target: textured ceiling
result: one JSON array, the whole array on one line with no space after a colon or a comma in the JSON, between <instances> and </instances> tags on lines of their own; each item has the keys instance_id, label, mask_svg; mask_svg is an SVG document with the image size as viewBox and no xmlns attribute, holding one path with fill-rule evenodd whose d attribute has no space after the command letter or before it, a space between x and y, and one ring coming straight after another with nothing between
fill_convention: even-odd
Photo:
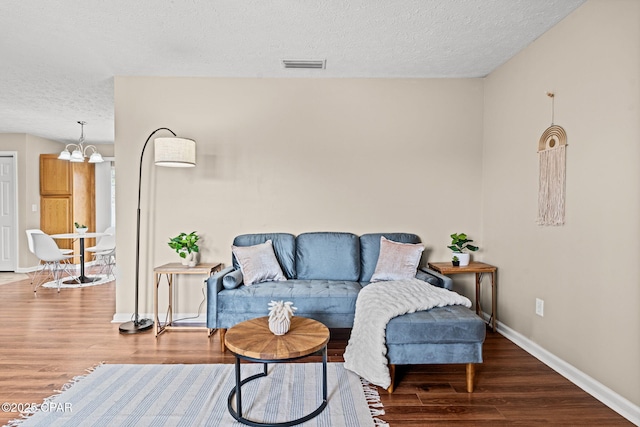
<instances>
[{"instance_id":1,"label":"textured ceiling","mask_svg":"<svg viewBox=\"0 0 640 427\"><path fill-rule=\"evenodd\" d=\"M77 141L80 131L77 120L86 120L85 134L88 143L111 143L114 137L113 76L306 77L370 77L389 78L412 77L483 77L513 56L578 7L585 0L390 0L386 1L234 0L1 0L0 5L0 133L27 133L63 142ZM326 70L292 70L282 68L281 59L326 59Z\"/></svg>"}]
</instances>

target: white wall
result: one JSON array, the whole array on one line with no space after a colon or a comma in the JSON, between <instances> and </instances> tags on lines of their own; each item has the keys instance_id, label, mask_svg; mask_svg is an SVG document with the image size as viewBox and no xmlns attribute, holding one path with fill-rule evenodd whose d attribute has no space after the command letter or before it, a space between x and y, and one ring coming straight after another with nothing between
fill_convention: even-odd
<instances>
[{"instance_id":1,"label":"white wall","mask_svg":"<svg viewBox=\"0 0 640 427\"><path fill-rule=\"evenodd\" d=\"M96 222L96 231L103 231L112 225L111 200L112 194L111 171L112 166L111 161L106 161L102 163L95 164L95 170Z\"/></svg>"},{"instance_id":2,"label":"white wall","mask_svg":"<svg viewBox=\"0 0 640 427\"><path fill-rule=\"evenodd\" d=\"M483 177L483 236L486 259L499 266L498 300L500 321L637 405L640 401L640 284L638 262L640 255L640 112L640 2L632 0L591 0L487 78L485 83ZM551 102L545 91L555 91L555 124L565 127L568 137L566 172L566 225L559 227L536 226L538 172L537 145L540 135L551 123ZM535 297L545 300L544 318L534 315Z\"/></svg>"}]
</instances>

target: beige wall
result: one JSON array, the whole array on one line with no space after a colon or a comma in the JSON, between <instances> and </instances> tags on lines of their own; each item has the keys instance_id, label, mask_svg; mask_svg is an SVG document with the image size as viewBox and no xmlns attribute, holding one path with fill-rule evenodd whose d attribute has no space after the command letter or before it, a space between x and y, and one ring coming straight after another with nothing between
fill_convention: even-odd
<instances>
[{"instance_id":1,"label":"beige wall","mask_svg":"<svg viewBox=\"0 0 640 427\"><path fill-rule=\"evenodd\" d=\"M640 2L633 0L591 0L486 79L484 112L483 231L485 258L499 266L499 320L508 326L638 405L640 398L640 292L639 284L640 161ZM566 172L566 225L559 227L536 226L538 162L536 152L539 137L551 121L551 103L545 91L555 91L555 124L565 127L568 137ZM539 317L534 314L536 296L545 300L545 316Z\"/></svg>"},{"instance_id":2,"label":"beige wall","mask_svg":"<svg viewBox=\"0 0 640 427\"><path fill-rule=\"evenodd\" d=\"M196 230L203 235L202 260L231 262L230 245L235 234L261 232L348 231L358 233L385 231L405 231L418 233L426 243L430 260L448 259L449 234L459 231L480 235L480 197L483 84L481 79L437 80L138 78L117 77L115 81L115 131L118 246L117 316L133 312L135 265L135 224L139 156L145 139L155 129L168 126L179 135L197 140L197 167L192 169L155 168L152 164L153 146L147 147L143 180L140 313L153 312L150 272L155 265L178 260L166 243L175 234ZM180 294L186 304L177 306L177 312L195 312L202 297L199 280L194 287L184 287ZM170 136L165 130L155 136Z\"/></svg>"}]
</instances>

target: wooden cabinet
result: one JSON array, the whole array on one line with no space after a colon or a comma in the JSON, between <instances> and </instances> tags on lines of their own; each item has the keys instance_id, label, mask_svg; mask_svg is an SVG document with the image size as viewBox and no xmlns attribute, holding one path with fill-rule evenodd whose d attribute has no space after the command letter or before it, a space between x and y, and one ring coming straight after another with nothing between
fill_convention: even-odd
<instances>
[{"instance_id":1,"label":"wooden cabinet","mask_svg":"<svg viewBox=\"0 0 640 427\"><path fill-rule=\"evenodd\" d=\"M40 196L71 196L73 192L73 176L71 162L67 161L58 160L57 155L49 154L45 154L40 156Z\"/></svg>"},{"instance_id":2,"label":"wooden cabinet","mask_svg":"<svg viewBox=\"0 0 640 427\"><path fill-rule=\"evenodd\" d=\"M58 154L41 154L40 159L40 228L47 234L69 233L74 231L74 221L87 225L90 231L95 231L95 188L95 170L94 165L87 162L77 163L57 159ZM67 239L57 241L59 247L73 249L77 255L80 250L79 243ZM95 245L95 239L86 239L85 248Z\"/></svg>"},{"instance_id":3,"label":"wooden cabinet","mask_svg":"<svg viewBox=\"0 0 640 427\"><path fill-rule=\"evenodd\" d=\"M41 198L41 218L40 222L42 230L49 234L59 234L73 231L68 225L73 223L73 201L71 196L45 196Z\"/></svg>"}]
</instances>

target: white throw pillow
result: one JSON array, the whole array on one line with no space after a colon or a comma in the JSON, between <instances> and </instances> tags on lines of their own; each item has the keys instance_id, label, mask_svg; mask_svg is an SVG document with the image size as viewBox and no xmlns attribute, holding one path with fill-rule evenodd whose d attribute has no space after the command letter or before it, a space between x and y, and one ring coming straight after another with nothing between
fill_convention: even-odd
<instances>
[{"instance_id":1,"label":"white throw pillow","mask_svg":"<svg viewBox=\"0 0 640 427\"><path fill-rule=\"evenodd\" d=\"M265 243L252 246L241 247L239 246L232 246L232 252L236 258L241 269L244 283L247 286L257 283L268 281L287 281L276 258L271 240L267 240Z\"/></svg>"},{"instance_id":2,"label":"white throw pillow","mask_svg":"<svg viewBox=\"0 0 640 427\"><path fill-rule=\"evenodd\" d=\"M382 236L381 237L379 257L373 274L370 281L371 282L397 280L414 278L416 274L417 270L424 247L422 244L417 244L401 243L389 240Z\"/></svg>"}]
</instances>

